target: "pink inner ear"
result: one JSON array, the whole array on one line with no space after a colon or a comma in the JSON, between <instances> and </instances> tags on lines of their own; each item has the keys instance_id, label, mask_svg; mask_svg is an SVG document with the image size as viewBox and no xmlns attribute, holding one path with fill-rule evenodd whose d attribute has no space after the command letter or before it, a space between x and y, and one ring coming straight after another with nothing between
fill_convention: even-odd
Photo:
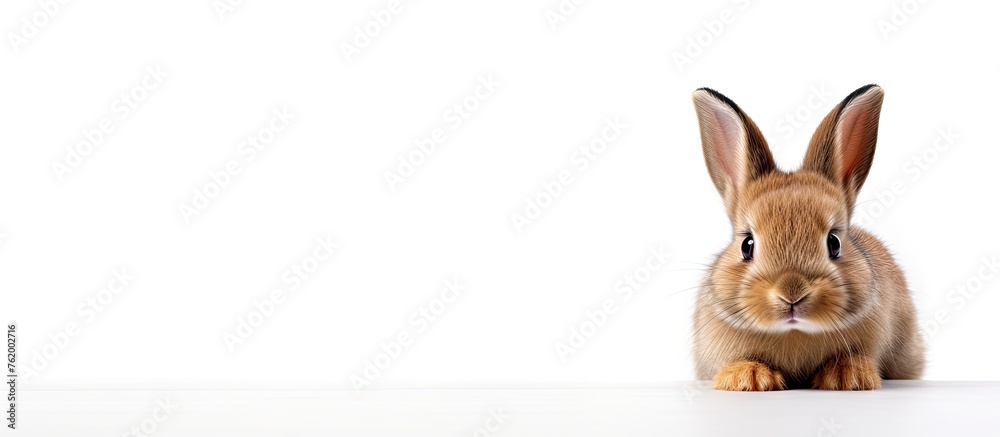
<instances>
[{"instance_id":1,"label":"pink inner ear","mask_svg":"<svg viewBox=\"0 0 1000 437\"><path fill-rule=\"evenodd\" d=\"M847 108L841 116L840 127L841 143L842 147L840 151L841 164L840 169L842 182L846 185L851 174L853 174L859 163L861 156L861 152L864 147L866 128L866 121L870 118L870 114L865 105L855 105L857 106Z\"/></svg>"},{"instance_id":2,"label":"pink inner ear","mask_svg":"<svg viewBox=\"0 0 1000 437\"><path fill-rule=\"evenodd\" d=\"M739 163L742 159L740 152L742 134L740 124L728 111L712 108L712 113L716 121L713 125L718 127L712 130L713 142L717 161L729 178L731 186L738 186L742 178Z\"/></svg>"}]
</instances>

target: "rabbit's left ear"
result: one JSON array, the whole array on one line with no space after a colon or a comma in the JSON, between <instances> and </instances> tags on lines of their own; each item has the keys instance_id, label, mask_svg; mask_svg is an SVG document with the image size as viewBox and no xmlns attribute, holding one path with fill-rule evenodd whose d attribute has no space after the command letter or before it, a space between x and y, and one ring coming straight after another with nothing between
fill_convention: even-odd
<instances>
[{"instance_id":1,"label":"rabbit's left ear","mask_svg":"<svg viewBox=\"0 0 1000 437\"><path fill-rule=\"evenodd\" d=\"M853 206L871 167L876 146L880 111L883 100L883 90L876 85L867 85L856 90L847 97L822 121L811 139L802 169L816 172L825 175L843 188L849 205Z\"/></svg>"}]
</instances>

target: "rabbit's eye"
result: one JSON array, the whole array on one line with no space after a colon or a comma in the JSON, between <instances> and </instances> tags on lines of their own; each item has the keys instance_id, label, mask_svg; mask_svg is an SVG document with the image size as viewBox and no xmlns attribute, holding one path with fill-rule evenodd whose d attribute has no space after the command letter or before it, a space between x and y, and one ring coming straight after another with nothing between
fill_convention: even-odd
<instances>
[{"instance_id":1,"label":"rabbit's eye","mask_svg":"<svg viewBox=\"0 0 1000 437\"><path fill-rule=\"evenodd\" d=\"M831 259L838 259L841 255L841 242L839 238L833 233L828 233L827 244L829 255Z\"/></svg>"},{"instance_id":2,"label":"rabbit's eye","mask_svg":"<svg viewBox=\"0 0 1000 437\"><path fill-rule=\"evenodd\" d=\"M744 261L748 261L753 258L754 246L754 239L752 235L747 235L743 241L741 246L743 259Z\"/></svg>"}]
</instances>

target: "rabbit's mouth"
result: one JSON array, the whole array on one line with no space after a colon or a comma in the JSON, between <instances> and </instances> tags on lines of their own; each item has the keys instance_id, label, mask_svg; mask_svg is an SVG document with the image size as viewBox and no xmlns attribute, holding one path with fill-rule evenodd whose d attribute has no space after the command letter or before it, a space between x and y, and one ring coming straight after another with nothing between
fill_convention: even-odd
<instances>
[{"instance_id":1,"label":"rabbit's mouth","mask_svg":"<svg viewBox=\"0 0 1000 437\"><path fill-rule=\"evenodd\" d=\"M815 331L820 328L813 323L810 319L806 317L801 303L797 302L791 304L785 301L785 308L777 317L772 329L779 331L789 331L796 330L810 332Z\"/></svg>"},{"instance_id":2,"label":"rabbit's mouth","mask_svg":"<svg viewBox=\"0 0 1000 437\"><path fill-rule=\"evenodd\" d=\"M800 311L796 308L794 314L790 312L779 318L768 327L763 330L767 332L777 334L786 334L792 331L800 331L806 333L818 333L824 331L823 327L807 318L803 317Z\"/></svg>"},{"instance_id":3,"label":"rabbit's mouth","mask_svg":"<svg viewBox=\"0 0 1000 437\"><path fill-rule=\"evenodd\" d=\"M800 310L796 310L793 305L788 311L785 316L783 320L783 324L788 325L794 325L799 323L803 321L802 315Z\"/></svg>"},{"instance_id":4,"label":"rabbit's mouth","mask_svg":"<svg viewBox=\"0 0 1000 437\"><path fill-rule=\"evenodd\" d=\"M780 294L776 295L778 299L785 308L783 314L779 319L781 324L788 325L793 325L804 321L803 314L803 308L804 302L810 293L806 292L793 299L789 299Z\"/></svg>"}]
</instances>

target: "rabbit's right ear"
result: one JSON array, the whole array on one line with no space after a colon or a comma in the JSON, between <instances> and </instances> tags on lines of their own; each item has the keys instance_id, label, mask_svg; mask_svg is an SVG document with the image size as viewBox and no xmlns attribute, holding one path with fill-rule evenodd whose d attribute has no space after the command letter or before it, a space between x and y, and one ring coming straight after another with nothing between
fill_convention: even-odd
<instances>
[{"instance_id":1,"label":"rabbit's right ear","mask_svg":"<svg viewBox=\"0 0 1000 437\"><path fill-rule=\"evenodd\" d=\"M747 182L776 170L776 165L766 142L758 127L732 100L709 88L700 88L693 93L693 99L699 122L704 156L708 170L715 185L725 202L731 217L733 213L738 193Z\"/></svg>"}]
</instances>

